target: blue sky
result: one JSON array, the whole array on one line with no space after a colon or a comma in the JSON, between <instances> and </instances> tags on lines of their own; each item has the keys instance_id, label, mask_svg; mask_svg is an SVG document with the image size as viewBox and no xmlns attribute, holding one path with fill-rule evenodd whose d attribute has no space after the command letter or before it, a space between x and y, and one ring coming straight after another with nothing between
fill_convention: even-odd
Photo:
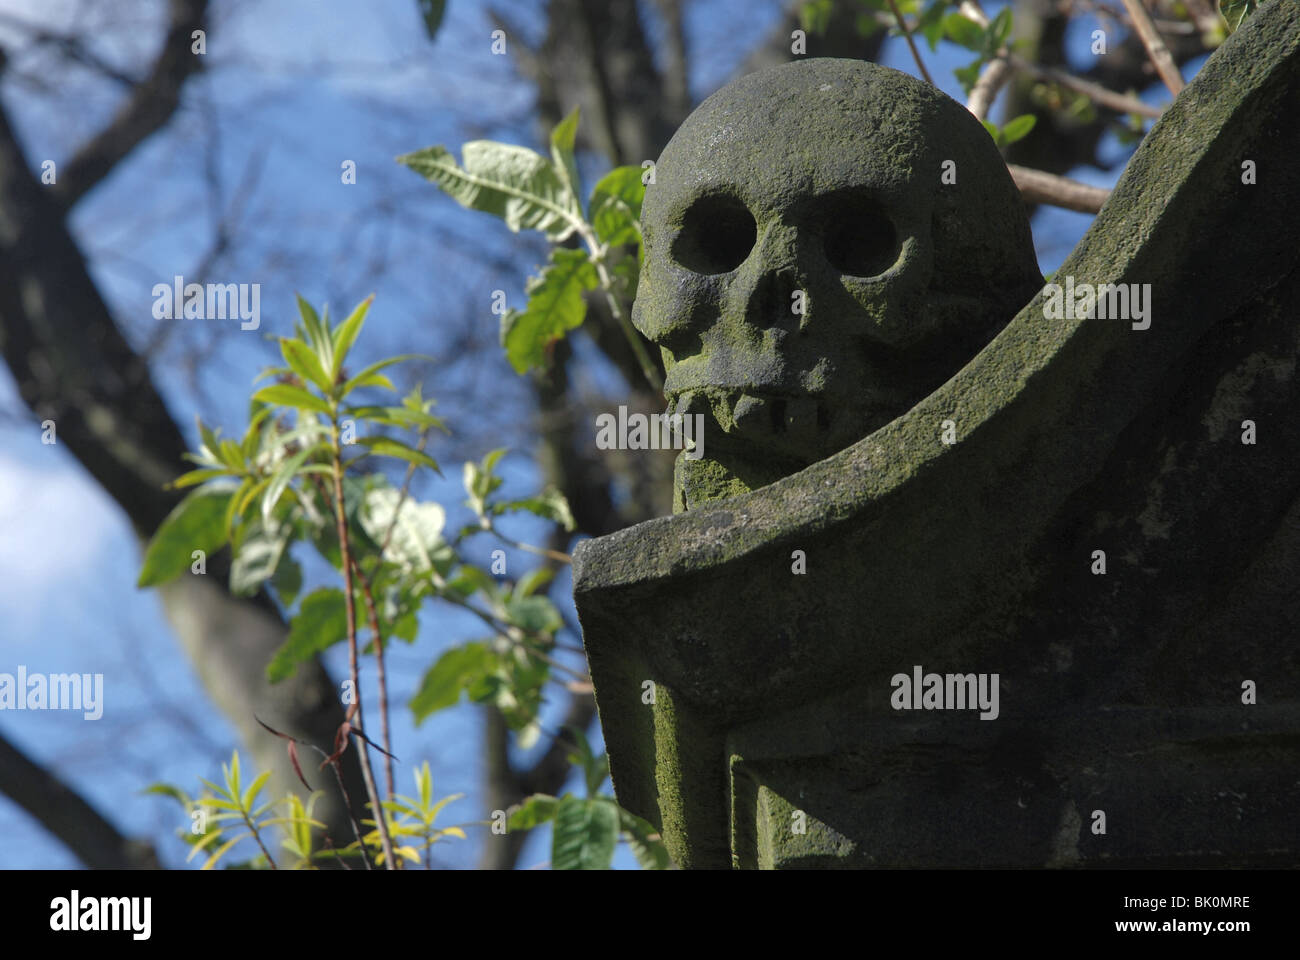
<instances>
[{"instance_id":1,"label":"blue sky","mask_svg":"<svg viewBox=\"0 0 1300 960\"><path fill-rule=\"evenodd\" d=\"M261 283L262 330L244 333L236 322L204 321L205 329L168 330L153 370L169 407L192 442L196 412L230 432L241 430L252 378L274 358L265 336L289 331L293 292L343 310L372 291L378 295L360 349L363 361L406 350L439 354L446 344L439 318L460 310L481 318L484 339L495 341L497 319L487 310L494 288L519 303L526 270L543 259L543 245L456 205L392 161L399 152L484 137L537 146L529 112L533 90L516 76L509 57L491 56L484 3L453 0L436 44L424 38L413 0L214 2L216 18L208 36L209 74L189 86L178 121L138 151L77 209L73 226L104 294L137 348L154 343L161 329L151 315L152 285L194 270L206 254L215 217L231 216L241 242L220 260L216 281ZM193 791L200 775L212 779L235 743L232 728L212 706L172 638L155 595L134 589L140 554L124 516L63 447L43 445L33 421L0 419L0 670L103 672L106 685L106 717L93 723L56 712L0 714L0 730L84 794L125 832L154 838L167 864L180 865L184 848L170 833L181 824L177 807L137 793L152 780L167 780ZM505 463L510 489L523 495L538 483L526 446L529 427L523 386L499 353L488 350L475 365L450 363L427 388L453 425L470 423L482 457L498 424L516 451ZM8 80L0 90L37 167L44 158L60 162L116 108L119 92L95 78L73 73L43 91ZM443 712L417 729L401 706L394 710L400 791L411 789L410 770L429 759L437 792L470 794L447 812L452 821L477 819L479 719L468 705ZM688 7L692 91L699 97L718 87L775 22L781 3L701 0ZM110 11L65 0L3 0L3 11L63 28L72 23L91 26L102 55L125 66L143 63L159 40L161 2L130 3ZM392 649L393 702L403 704L442 648L474 637L474 623L446 611L428 610L416 645ZM0 797L0 867L75 867L76 861L12 804ZM1042 270L1054 270L1092 218L1046 209L1033 223ZM464 520L456 461L446 477L416 492L447 505L453 530ZM971 56L943 44L926 62L944 91L964 100L951 71ZM473 866L482 831L441 851L446 866ZM882 62L910 73L917 72L903 42L889 40ZM540 4L509 3L526 32L541 30ZM0 409L24 413L7 371L0 367ZM521 867L549 859L547 830L526 848ZM340 184L340 163L357 162L357 185ZM345 675L342 649L326 657L335 676ZM1108 187L1112 177L1077 170L1077 178ZM523 540L540 536L541 527L525 522L515 529ZM1086 49L1087 24L1078 24L1070 47ZM482 564L493 544L471 543ZM584 174L599 174L598 160L584 158ZM1144 96L1163 103L1168 95L1156 88ZM215 206L206 182L222 184ZM505 273L493 258L515 261ZM512 573L528 566L516 555ZM182 362L197 348L200 362Z\"/></svg>"}]
</instances>

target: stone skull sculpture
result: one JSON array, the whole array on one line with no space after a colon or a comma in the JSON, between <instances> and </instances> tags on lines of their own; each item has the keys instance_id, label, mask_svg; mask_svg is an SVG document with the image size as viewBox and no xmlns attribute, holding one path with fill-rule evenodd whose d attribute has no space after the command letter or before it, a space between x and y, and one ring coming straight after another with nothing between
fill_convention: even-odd
<instances>
[{"instance_id":1,"label":"stone skull sculpture","mask_svg":"<svg viewBox=\"0 0 1300 960\"><path fill-rule=\"evenodd\" d=\"M675 505L678 511L765 485L835 453L909 410L967 363L1042 285L1023 204L992 138L967 110L933 87L892 69L854 60L810 59L749 74L712 95L689 116L663 151L642 208L645 254L633 316L636 327L662 349L670 414L703 415L706 439L702 459L678 459Z\"/></svg>"}]
</instances>

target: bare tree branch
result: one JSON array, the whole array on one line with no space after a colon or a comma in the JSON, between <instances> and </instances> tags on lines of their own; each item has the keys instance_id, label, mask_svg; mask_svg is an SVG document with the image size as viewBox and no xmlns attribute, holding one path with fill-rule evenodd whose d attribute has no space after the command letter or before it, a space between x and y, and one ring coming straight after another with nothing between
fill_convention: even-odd
<instances>
[{"instance_id":1,"label":"bare tree branch","mask_svg":"<svg viewBox=\"0 0 1300 960\"><path fill-rule=\"evenodd\" d=\"M157 869L160 865L151 844L126 838L86 800L4 738L0 736L0 792L13 800L72 852L87 867L93 869Z\"/></svg>"},{"instance_id":2,"label":"bare tree branch","mask_svg":"<svg viewBox=\"0 0 1300 960\"><path fill-rule=\"evenodd\" d=\"M169 24L161 50L149 74L105 128L86 142L66 164L53 191L59 205L67 210L108 175L118 163L146 139L167 124L179 105L181 89L189 76L201 68L201 58L191 53L192 33L204 26L207 0L169 0Z\"/></svg>"},{"instance_id":3,"label":"bare tree branch","mask_svg":"<svg viewBox=\"0 0 1300 960\"><path fill-rule=\"evenodd\" d=\"M1175 97L1185 86L1180 73L1167 46L1157 30L1148 13L1140 0L1122 0L1159 76Z\"/></svg>"},{"instance_id":4,"label":"bare tree branch","mask_svg":"<svg viewBox=\"0 0 1300 960\"><path fill-rule=\"evenodd\" d=\"M1107 189L1091 186L1060 176L1016 165L1007 165L1012 177L1025 200L1034 203L1042 203L1086 213L1098 213L1110 193Z\"/></svg>"}]
</instances>

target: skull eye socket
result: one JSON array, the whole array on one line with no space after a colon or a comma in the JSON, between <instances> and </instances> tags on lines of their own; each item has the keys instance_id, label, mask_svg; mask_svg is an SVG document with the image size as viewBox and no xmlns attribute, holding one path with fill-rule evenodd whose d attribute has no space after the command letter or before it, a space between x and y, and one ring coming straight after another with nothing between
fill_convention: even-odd
<instances>
[{"instance_id":1,"label":"skull eye socket","mask_svg":"<svg viewBox=\"0 0 1300 960\"><path fill-rule=\"evenodd\" d=\"M834 268L844 274L861 277L873 277L887 270L897 259L898 242L895 228L880 206L869 199L857 197L839 197L833 210L828 211L828 225L824 237L824 249L827 260Z\"/></svg>"},{"instance_id":2,"label":"skull eye socket","mask_svg":"<svg viewBox=\"0 0 1300 960\"><path fill-rule=\"evenodd\" d=\"M671 253L673 259L687 269L704 274L719 274L733 271L747 258L756 241L756 224L749 210L736 198L726 195L712 195L697 199L684 214L681 229L673 243Z\"/></svg>"}]
</instances>

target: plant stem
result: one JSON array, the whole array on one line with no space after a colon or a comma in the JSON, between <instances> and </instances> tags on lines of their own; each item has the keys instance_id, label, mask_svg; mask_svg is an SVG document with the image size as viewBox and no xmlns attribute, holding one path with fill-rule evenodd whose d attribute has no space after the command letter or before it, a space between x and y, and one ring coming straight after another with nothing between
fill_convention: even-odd
<instances>
[{"instance_id":1,"label":"plant stem","mask_svg":"<svg viewBox=\"0 0 1300 960\"><path fill-rule=\"evenodd\" d=\"M240 813L245 823L257 844L266 858L272 870L279 869L263 842L257 829L249 816L248 812L242 809L242 801L240 804Z\"/></svg>"},{"instance_id":2,"label":"plant stem","mask_svg":"<svg viewBox=\"0 0 1300 960\"><path fill-rule=\"evenodd\" d=\"M357 725L363 727L362 700L358 663L358 656L352 576L352 566L342 483L342 456L337 411L331 411L331 456L336 518L343 576L350 677L353 687ZM393 871L396 867L384 809L381 805L370 762L368 745L363 742L355 743L367 792L380 837L386 869Z\"/></svg>"},{"instance_id":3,"label":"plant stem","mask_svg":"<svg viewBox=\"0 0 1300 960\"><path fill-rule=\"evenodd\" d=\"M610 311L619 325L633 352L646 380L655 391L662 392L663 382L639 334L633 326L614 293L613 281L604 263L604 252L598 239L589 227L580 231L584 241L589 249L591 261L595 268Z\"/></svg>"},{"instance_id":4,"label":"plant stem","mask_svg":"<svg viewBox=\"0 0 1300 960\"><path fill-rule=\"evenodd\" d=\"M536 546L509 538L500 533L494 525L489 525L487 529L493 535L502 542L509 546L567 565L572 563L571 555L558 551Z\"/></svg>"},{"instance_id":5,"label":"plant stem","mask_svg":"<svg viewBox=\"0 0 1300 960\"><path fill-rule=\"evenodd\" d=\"M933 86L933 81L921 57L910 30L895 0L889 0L889 5L897 22L898 27L904 36L914 59L925 81Z\"/></svg>"},{"instance_id":6,"label":"plant stem","mask_svg":"<svg viewBox=\"0 0 1300 960\"><path fill-rule=\"evenodd\" d=\"M1178 67L1143 4L1138 0L1122 0L1124 5L1158 75L1173 95L1177 96L1185 85Z\"/></svg>"},{"instance_id":7,"label":"plant stem","mask_svg":"<svg viewBox=\"0 0 1300 960\"><path fill-rule=\"evenodd\" d=\"M371 583L362 571L356 559L352 558L353 570L361 585L362 592L367 608L368 622L374 638L381 728L381 733L385 754L383 759L387 794L391 797L395 792L395 786L391 743L384 652L384 642L379 626Z\"/></svg>"}]
</instances>

